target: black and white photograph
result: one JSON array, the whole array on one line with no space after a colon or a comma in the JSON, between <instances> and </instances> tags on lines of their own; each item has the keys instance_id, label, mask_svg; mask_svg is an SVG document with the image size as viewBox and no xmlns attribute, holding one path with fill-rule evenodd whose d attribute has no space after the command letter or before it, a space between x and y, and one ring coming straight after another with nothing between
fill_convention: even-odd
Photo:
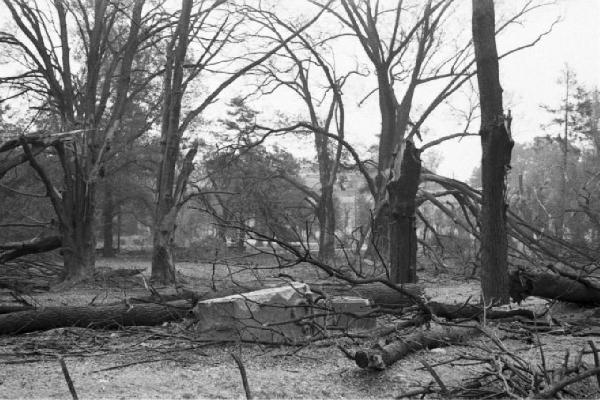
<instances>
[{"instance_id":1,"label":"black and white photograph","mask_svg":"<svg viewBox=\"0 0 600 400\"><path fill-rule=\"evenodd\" d=\"M600 0L0 0L0 399L600 399Z\"/></svg>"}]
</instances>

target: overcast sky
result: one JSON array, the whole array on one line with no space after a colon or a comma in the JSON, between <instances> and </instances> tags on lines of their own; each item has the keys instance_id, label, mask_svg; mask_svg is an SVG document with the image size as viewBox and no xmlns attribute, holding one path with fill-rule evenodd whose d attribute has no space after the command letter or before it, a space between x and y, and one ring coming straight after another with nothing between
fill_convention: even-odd
<instances>
[{"instance_id":1,"label":"overcast sky","mask_svg":"<svg viewBox=\"0 0 600 400\"><path fill-rule=\"evenodd\" d=\"M518 142L531 141L533 137L545 133L539 128L550 120L549 115L540 108L541 104L558 105L564 92L556 82L566 63L575 71L579 82L589 88L600 86L600 0L558 0L552 5L537 10L528 17L523 25L512 25L508 33L498 38L499 52L519 46L545 31L560 16L560 22L536 46L521 51L501 61L501 83L504 89L505 108L511 108L513 116L513 137ZM480 161L480 145L478 136L448 143L433 149L443 158L438 172L464 180L469 178L474 168ZM360 107L355 107L357 100L349 98L350 90L345 90L347 108L351 110L347 131L349 141L361 149L377 143L377 134L380 127L376 96ZM427 124L429 128L428 139L457 132L463 126L452 122L442 112L433 114ZM268 113L278 110L290 112L292 100L284 96L278 96L260 105L261 111ZM522 7L524 0L505 0L497 3L499 11L497 17L501 17L502 13ZM292 148L295 154L308 154L312 145L307 141L304 151L294 144ZM465 15L469 25L464 25L470 35L470 15ZM356 47L350 51L363 52L357 42ZM470 12L470 2L464 2L469 5L463 12ZM477 132L478 127L476 123L470 130ZM427 97L426 91L420 96Z\"/></svg>"},{"instance_id":2,"label":"overcast sky","mask_svg":"<svg viewBox=\"0 0 600 400\"><path fill-rule=\"evenodd\" d=\"M513 136L517 142L526 142L541 134L545 134L540 127L549 121L550 116L540 108L541 103L556 106L561 100L564 91L556 82L566 63L574 70L580 83L589 88L600 87L600 0L556 0L555 4L539 9L532 13L522 25L512 25L508 33L498 38L499 52L523 44L547 29L558 16L562 20L535 47L526 49L501 61L501 82L504 89L505 105L513 110ZM362 95L375 87L373 76L367 78L354 78L353 87L344 88L345 104L348 112L347 139L360 150L377 143L377 134L380 129L380 118L375 95L359 107L357 103ZM443 159L438 172L461 179L469 178L474 168L480 161L480 149L479 138L472 137L438 146L434 150ZM278 93L255 103L266 118L281 111L288 115L305 111L292 94ZM428 131L426 141L461 130L462 126L442 112L433 113L427 123ZM221 102L209 107L206 118L215 119L224 117L224 102L236 95L243 94L245 89L239 85L234 86L220 96ZM277 7L288 8L292 15L314 15L316 8L305 1L278 0ZM364 53L357 40L348 39L336 49L336 61L342 62L343 53L352 57ZM460 0L460 11L456 21L463 34L470 35L470 1ZM525 0L497 0L498 18L512 10L521 8ZM314 157L313 145L309 139L301 147L294 140L289 148L296 155ZM419 109L419 101L427 102L428 91L419 89L419 96L414 108ZM0 19L3 25L9 21L5 14ZM477 124L469 130L477 132ZM0 68L11 68L10 63ZM403 96L400 90L398 96ZM219 77L217 83L223 78Z\"/></svg>"},{"instance_id":3,"label":"overcast sky","mask_svg":"<svg viewBox=\"0 0 600 400\"><path fill-rule=\"evenodd\" d=\"M501 83L505 92L505 106L512 108L513 118L512 131L514 139L518 142L529 142L534 137L543 133L539 127L549 121L549 114L540 108L540 104L557 105L564 95L564 90L556 82L566 62L575 71L579 82L589 88L600 87L600 0L560 0L554 5L535 12L535 18L529 18L522 27L512 27L512 34L498 38L499 49L514 47L524 37L530 37L538 32L543 32L560 15L561 20L550 33L535 46L501 61ZM439 172L459 178L469 178L472 170L480 162L479 138L467 138L460 142L449 143L439 148L444 158ZM522 3L522 0L506 0L505 3Z\"/></svg>"}]
</instances>

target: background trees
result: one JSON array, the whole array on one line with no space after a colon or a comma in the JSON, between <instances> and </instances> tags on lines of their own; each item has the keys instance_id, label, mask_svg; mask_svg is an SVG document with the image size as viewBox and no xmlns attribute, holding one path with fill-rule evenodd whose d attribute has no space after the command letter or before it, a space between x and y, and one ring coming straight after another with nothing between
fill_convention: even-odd
<instances>
[{"instance_id":1,"label":"background trees","mask_svg":"<svg viewBox=\"0 0 600 400\"><path fill-rule=\"evenodd\" d=\"M480 224L487 218L478 189L439 175L422 164L423 154L444 141L474 135L469 126L478 118L477 104L461 102L455 94L475 77L476 63L472 38L457 26L464 4L453 1L356 1L306 2L300 16L289 13L279 2L239 3L182 0L181 4L129 1L120 9L113 3L100 1L88 6L64 2L41 4L18 0L6 0L5 6L17 33L3 32L2 45L11 57L23 56L19 71L0 81L13 97L34 106L36 110L5 130L10 133L0 144L0 170L7 202L16 202L17 191L32 195L23 209L39 212L32 223L7 215L3 224L19 230L19 240L59 235L70 280L91 274L97 237L103 236L104 255L112 256L115 218L127 215L130 231L153 228L153 280L163 283L175 282L173 253L180 209L192 214L195 199L223 225L247 226L282 237L293 242L319 240L319 259L336 263L336 251L357 227L358 248L370 242L368 257L387 268L390 279L401 282L415 281L419 241L430 255L442 241L440 234L451 233L461 242L480 238ZM547 144L518 148L515 169L541 163L540 153L561 167L509 176L508 202L534 228L559 240L585 242L597 232L597 168L597 95L578 87L569 77L569 94L558 111L555 127ZM374 157L369 157L355 131L352 112L372 101L374 106L364 138L377 142ZM433 112L445 112L448 101L454 109L464 108L464 127L428 125ZM498 35L539 5L531 0L503 18L491 34ZM274 143L305 140L309 136L312 153L274 147ZM297 102L296 107L280 104L286 113L262 112L263 101L282 102ZM351 199L344 187L357 176L365 190ZM372 210L374 219L365 226L350 226L350 208L364 223ZM544 34L497 55L498 59L536 43ZM233 111L222 124L223 98L232 98ZM47 216L48 205L41 207L43 187L55 216ZM311 161L317 167L316 182L306 179ZM232 237L233 226L217 232L221 238ZM554 190L553 179L564 177L562 189ZM246 237L243 233L235 237L240 249ZM345 211L335 210L343 199Z\"/></svg>"},{"instance_id":2,"label":"background trees","mask_svg":"<svg viewBox=\"0 0 600 400\"><path fill-rule=\"evenodd\" d=\"M153 7L143 14L144 0L138 0L119 6L107 1L97 1L91 6L81 3L72 4L61 1L41 4L18 0L6 0L4 4L16 28L16 34L5 30L0 35L0 42L5 52L20 59L20 68L2 77L0 82L11 89L13 97L27 95L34 99L34 105L39 111L29 125L42 130L34 136L19 132L23 154L19 156L21 160L26 159L38 176L54 209L56 223L61 236L66 276L67 280L79 280L93 272L95 256L95 216L97 184L103 178L105 158L119 149L111 145L120 128L124 114L136 95L155 76L154 71L136 69L141 49L152 45L156 39L153 34L163 29L164 22ZM60 177L51 175L35 157L43 147L51 146L61 170ZM55 132L72 132L59 137L52 136Z\"/></svg>"}]
</instances>

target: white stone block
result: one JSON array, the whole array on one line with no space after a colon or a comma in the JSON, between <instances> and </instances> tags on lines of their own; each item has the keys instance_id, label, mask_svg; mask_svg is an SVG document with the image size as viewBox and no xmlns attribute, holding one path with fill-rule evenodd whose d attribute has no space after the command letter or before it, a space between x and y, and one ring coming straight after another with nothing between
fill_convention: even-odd
<instances>
[{"instance_id":1,"label":"white stone block","mask_svg":"<svg viewBox=\"0 0 600 400\"><path fill-rule=\"evenodd\" d=\"M282 343L300 341L310 337L311 331L310 323L312 310L310 300L313 295L308 286L302 283L293 282L286 286L271 288L224 297L199 302L194 309L197 331L207 337L218 339L236 339L275 343Z\"/></svg>"}]
</instances>

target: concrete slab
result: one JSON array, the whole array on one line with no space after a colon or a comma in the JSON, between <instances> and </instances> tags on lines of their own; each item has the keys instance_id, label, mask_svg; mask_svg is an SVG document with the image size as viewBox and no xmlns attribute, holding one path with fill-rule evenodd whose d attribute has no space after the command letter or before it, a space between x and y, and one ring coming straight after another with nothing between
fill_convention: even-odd
<instances>
[{"instance_id":1,"label":"concrete slab","mask_svg":"<svg viewBox=\"0 0 600 400\"><path fill-rule=\"evenodd\" d=\"M368 315L372 310L371 305L369 300L361 297L345 296L333 296L325 302L325 306L332 312L327 318L327 328L333 328L353 331L360 330L366 330L376 328L376 318Z\"/></svg>"},{"instance_id":2,"label":"concrete slab","mask_svg":"<svg viewBox=\"0 0 600 400\"><path fill-rule=\"evenodd\" d=\"M371 310L370 300L364 298L348 296L335 296L314 305L312 300L316 297L307 284L292 281L289 285L271 288L199 302L193 310L196 320L196 331L202 338L220 340L243 340L274 343L291 343L303 341L322 333L324 329L357 331L371 329L376 326L376 319L367 315Z\"/></svg>"},{"instance_id":3,"label":"concrete slab","mask_svg":"<svg viewBox=\"0 0 600 400\"><path fill-rule=\"evenodd\" d=\"M197 320L197 332L211 338L222 339L236 339L275 343L284 343L304 340L311 335L310 318L312 311L310 304L313 294L305 283L292 282L288 285L281 287L271 288L199 302L193 311Z\"/></svg>"}]
</instances>

